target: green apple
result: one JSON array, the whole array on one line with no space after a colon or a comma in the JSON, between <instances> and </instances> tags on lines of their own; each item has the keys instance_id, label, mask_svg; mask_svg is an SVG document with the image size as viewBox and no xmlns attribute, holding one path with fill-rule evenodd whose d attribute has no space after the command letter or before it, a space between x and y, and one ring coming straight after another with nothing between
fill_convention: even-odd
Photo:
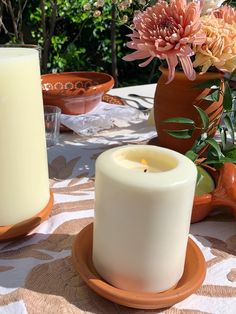
<instances>
[{"instance_id":1,"label":"green apple","mask_svg":"<svg viewBox=\"0 0 236 314\"><path fill-rule=\"evenodd\" d=\"M200 166L197 166L198 172L200 176L200 177L197 183L195 191L195 195L197 195L199 196L213 191L215 187L215 184L213 179L210 175L205 169Z\"/></svg>"}]
</instances>

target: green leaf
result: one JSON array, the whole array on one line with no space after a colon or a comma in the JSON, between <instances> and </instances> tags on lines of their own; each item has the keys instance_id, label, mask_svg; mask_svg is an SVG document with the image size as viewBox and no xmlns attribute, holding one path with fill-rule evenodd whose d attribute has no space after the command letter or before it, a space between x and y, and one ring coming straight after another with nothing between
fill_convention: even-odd
<instances>
[{"instance_id":1,"label":"green leaf","mask_svg":"<svg viewBox=\"0 0 236 314\"><path fill-rule=\"evenodd\" d=\"M207 140L206 138L206 143L208 143L215 151L216 152L219 159L222 157L224 157L224 156L221 151L221 149L219 145L214 139L210 138L208 138Z\"/></svg>"},{"instance_id":2,"label":"green leaf","mask_svg":"<svg viewBox=\"0 0 236 314\"><path fill-rule=\"evenodd\" d=\"M225 129L219 126L218 129L219 129L222 145L223 152L225 150L227 138L226 136L226 132Z\"/></svg>"},{"instance_id":3,"label":"green leaf","mask_svg":"<svg viewBox=\"0 0 236 314\"><path fill-rule=\"evenodd\" d=\"M218 86L219 88L221 81L220 79L211 79L213 80L208 80L203 82L196 85L194 86L197 88L210 88L215 85L216 86Z\"/></svg>"},{"instance_id":4,"label":"green leaf","mask_svg":"<svg viewBox=\"0 0 236 314\"><path fill-rule=\"evenodd\" d=\"M234 143L234 127L230 118L228 114L226 114L223 119L223 120L228 131L230 135L232 143Z\"/></svg>"},{"instance_id":5,"label":"green leaf","mask_svg":"<svg viewBox=\"0 0 236 314\"><path fill-rule=\"evenodd\" d=\"M216 90L210 94L203 98L203 99L208 100L213 102L217 101L215 102L219 101L220 93L219 89L217 90Z\"/></svg>"},{"instance_id":6,"label":"green leaf","mask_svg":"<svg viewBox=\"0 0 236 314\"><path fill-rule=\"evenodd\" d=\"M190 150L186 152L185 155L187 157L194 162L198 157L198 153L197 155L193 150Z\"/></svg>"},{"instance_id":7,"label":"green leaf","mask_svg":"<svg viewBox=\"0 0 236 314\"><path fill-rule=\"evenodd\" d=\"M206 114L204 110L203 110L199 107L198 106L194 106L198 112L200 116L202 123L204 129L208 128L209 124L209 118L207 114Z\"/></svg>"},{"instance_id":8,"label":"green leaf","mask_svg":"<svg viewBox=\"0 0 236 314\"><path fill-rule=\"evenodd\" d=\"M235 75L236 77L236 68L230 75L230 79L229 77L230 81Z\"/></svg>"},{"instance_id":9,"label":"green leaf","mask_svg":"<svg viewBox=\"0 0 236 314\"><path fill-rule=\"evenodd\" d=\"M225 88L223 100L223 108L227 111L231 110L232 108L233 103L232 100L231 90L229 85L228 82L225 82Z\"/></svg>"},{"instance_id":10,"label":"green leaf","mask_svg":"<svg viewBox=\"0 0 236 314\"><path fill-rule=\"evenodd\" d=\"M236 159L236 147L234 147L224 153L225 155L225 157L233 159Z\"/></svg>"},{"instance_id":11,"label":"green leaf","mask_svg":"<svg viewBox=\"0 0 236 314\"><path fill-rule=\"evenodd\" d=\"M207 145L205 141L206 140L208 136L206 132L201 133L200 135L195 141L191 149L192 150L197 153L199 153L201 150L202 149Z\"/></svg>"},{"instance_id":12,"label":"green leaf","mask_svg":"<svg viewBox=\"0 0 236 314\"><path fill-rule=\"evenodd\" d=\"M229 149L226 151L232 151L230 150L236 149L236 144L232 144L234 145L231 145Z\"/></svg>"},{"instance_id":13,"label":"green leaf","mask_svg":"<svg viewBox=\"0 0 236 314\"><path fill-rule=\"evenodd\" d=\"M217 160L208 160L204 161L204 164L223 164L227 162L230 162L236 164L236 158L233 158L223 157Z\"/></svg>"},{"instance_id":14,"label":"green leaf","mask_svg":"<svg viewBox=\"0 0 236 314\"><path fill-rule=\"evenodd\" d=\"M166 123L182 123L187 124L194 125L195 122L192 120L188 118L180 117L176 117L178 118L169 118L163 121Z\"/></svg>"},{"instance_id":15,"label":"green leaf","mask_svg":"<svg viewBox=\"0 0 236 314\"><path fill-rule=\"evenodd\" d=\"M173 137L181 139L186 139L191 138L192 134L194 130L192 129L185 129L181 130L166 130L167 133Z\"/></svg>"}]
</instances>

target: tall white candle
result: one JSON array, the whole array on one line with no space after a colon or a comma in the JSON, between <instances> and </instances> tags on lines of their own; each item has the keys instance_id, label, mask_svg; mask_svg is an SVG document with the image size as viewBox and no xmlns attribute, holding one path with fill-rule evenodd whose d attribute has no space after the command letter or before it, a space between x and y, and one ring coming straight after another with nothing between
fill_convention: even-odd
<instances>
[{"instance_id":1,"label":"tall white candle","mask_svg":"<svg viewBox=\"0 0 236 314\"><path fill-rule=\"evenodd\" d=\"M98 272L106 281L119 288L132 291L158 292L166 290L174 286L179 280L183 273L193 200L197 173L195 165L185 156L173 151L155 146L140 145L125 146L108 150L99 156L96 163L95 198L95 215L93 245L93 262Z\"/></svg>"},{"instance_id":2,"label":"tall white candle","mask_svg":"<svg viewBox=\"0 0 236 314\"><path fill-rule=\"evenodd\" d=\"M43 107L40 76L39 58L37 50L26 48L0 48L0 145L1 149L0 160L0 189L1 193L0 202L0 225L3 226L20 222L32 217L44 208L49 200L49 189L47 159L43 111Z\"/></svg>"}]
</instances>

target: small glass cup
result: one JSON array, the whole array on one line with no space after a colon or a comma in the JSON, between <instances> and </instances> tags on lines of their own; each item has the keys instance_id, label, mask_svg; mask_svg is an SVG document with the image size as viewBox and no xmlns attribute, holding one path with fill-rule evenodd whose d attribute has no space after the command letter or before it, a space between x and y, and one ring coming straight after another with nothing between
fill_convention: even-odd
<instances>
[{"instance_id":1,"label":"small glass cup","mask_svg":"<svg viewBox=\"0 0 236 314\"><path fill-rule=\"evenodd\" d=\"M55 106L44 106L44 111L45 129L46 137L47 147L49 147L57 144L59 139L60 127L60 123L61 109Z\"/></svg>"}]
</instances>

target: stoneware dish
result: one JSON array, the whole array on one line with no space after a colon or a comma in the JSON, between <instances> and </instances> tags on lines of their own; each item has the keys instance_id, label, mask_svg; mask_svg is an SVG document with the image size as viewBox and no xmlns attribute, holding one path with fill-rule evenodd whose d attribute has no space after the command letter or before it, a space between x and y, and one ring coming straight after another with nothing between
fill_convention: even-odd
<instances>
[{"instance_id":1,"label":"stoneware dish","mask_svg":"<svg viewBox=\"0 0 236 314\"><path fill-rule=\"evenodd\" d=\"M145 309L155 309L168 307L184 299L198 289L201 285L205 277L206 271L206 265L205 260L201 251L195 243L189 238L188 242L185 265L184 273L182 277L175 287L166 291L159 293L154 293L134 292L120 289L111 285L101 278L94 267L92 261L92 256L93 224L91 223L81 230L79 234L75 238L72 248L72 260L75 268L79 273L87 285L98 294L111 301L119 304L134 308Z\"/></svg>"},{"instance_id":2,"label":"stoneware dish","mask_svg":"<svg viewBox=\"0 0 236 314\"><path fill-rule=\"evenodd\" d=\"M44 105L48 105L55 106L61 108L62 113L67 114L74 115L83 114L92 110L102 99L103 95L113 87L114 83L114 79L109 75L105 73L95 72L65 72L61 73L47 74L41 76L42 84L43 97Z\"/></svg>"},{"instance_id":3,"label":"stoneware dish","mask_svg":"<svg viewBox=\"0 0 236 314\"><path fill-rule=\"evenodd\" d=\"M202 220L216 207L222 206L230 209L236 219L236 166L231 163L225 163L220 169L216 169L209 167L205 168L215 181L215 189L211 193L207 193L200 196L195 196L194 200L194 204L192 214L191 222L194 223Z\"/></svg>"}]
</instances>

